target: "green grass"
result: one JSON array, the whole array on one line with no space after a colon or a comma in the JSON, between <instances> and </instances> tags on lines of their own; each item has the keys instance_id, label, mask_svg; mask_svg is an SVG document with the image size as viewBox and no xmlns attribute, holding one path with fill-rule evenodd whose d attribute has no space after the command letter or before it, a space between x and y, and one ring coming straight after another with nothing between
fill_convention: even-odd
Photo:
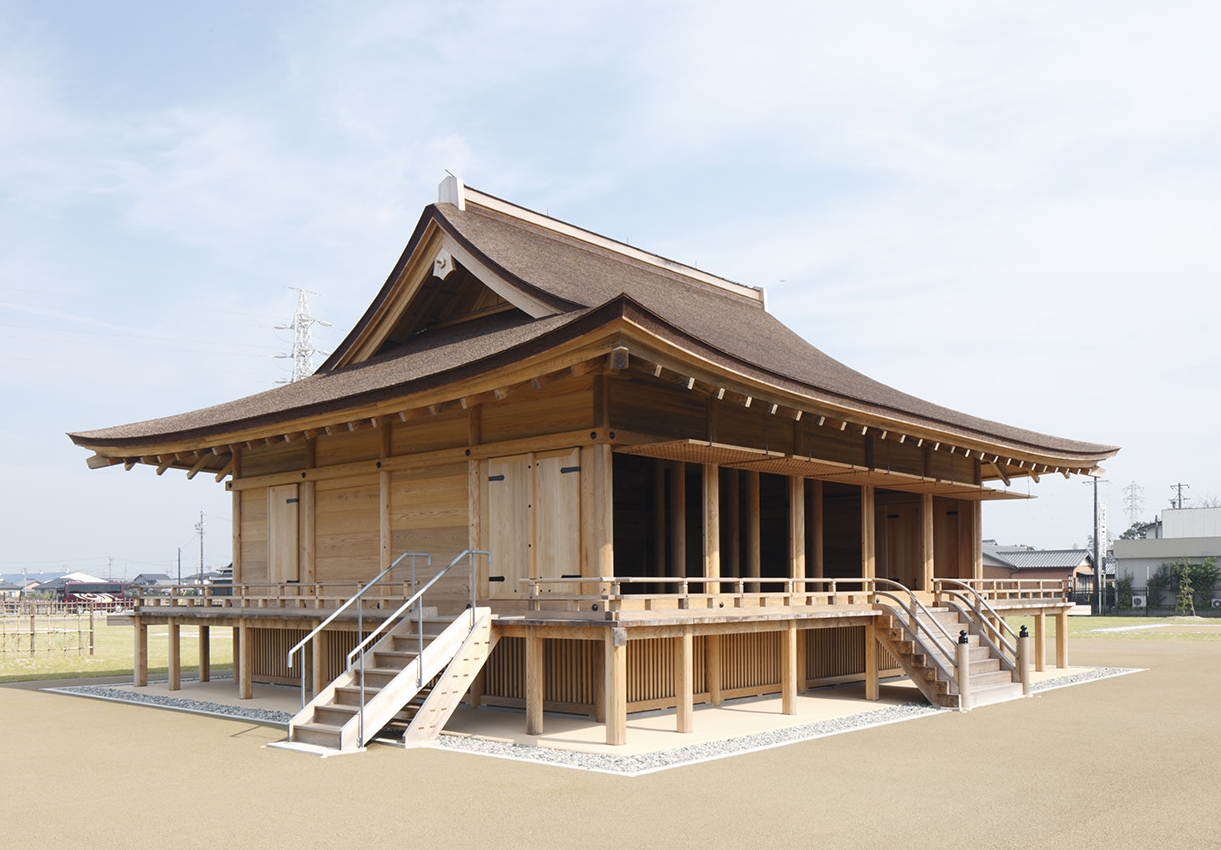
<instances>
[{"instance_id":1,"label":"green grass","mask_svg":"<svg viewBox=\"0 0 1221 850\"><path fill-rule=\"evenodd\" d=\"M1210 618L1126 616L1074 616L1068 618L1070 638L1117 640L1221 641L1221 619ZM1009 620L1010 625L1016 630L1024 623L1034 635L1034 617L1016 617ZM1056 633L1055 618L1049 617L1047 621L1047 635L1050 640ZM1143 628L1126 631L1101 631L1108 629L1131 629L1137 625Z\"/></svg>"},{"instance_id":2,"label":"green grass","mask_svg":"<svg viewBox=\"0 0 1221 850\"><path fill-rule=\"evenodd\" d=\"M107 625L103 614L95 617L94 655L88 653L87 617L81 620L83 650L77 651L78 618L74 616L48 618L39 616L35 627L41 631L49 626L57 630L56 635L38 634L35 639L35 654L29 654L29 617L7 617L2 624L0 644L6 651L0 653L0 683L86 677L131 676L133 671L134 643L134 627L129 625ZM166 626L149 627L149 674L165 673L168 669L168 630ZM211 629L211 670L215 672L232 668L232 642L228 629ZM198 628L183 626L180 633L182 676L189 677L198 674ZM23 629L27 634L18 640L14 633ZM48 640L52 648L47 651Z\"/></svg>"}]
</instances>

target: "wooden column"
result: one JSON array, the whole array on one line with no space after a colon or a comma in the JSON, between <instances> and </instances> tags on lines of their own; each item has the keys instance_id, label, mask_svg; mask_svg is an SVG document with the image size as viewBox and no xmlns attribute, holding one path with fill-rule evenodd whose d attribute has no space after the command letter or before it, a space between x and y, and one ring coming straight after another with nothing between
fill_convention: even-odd
<instances>
[{"instance_id":1,"label":"wooden column","mask_svg":"<svg viewBox=\"0 0 1221 850\"><path fill-rule=\"evenodd\" d=\"M724 554L724 565L725 574L735 577L742 577L740 558L741 540L739 470L733 469L727 470L728 498L727 511L728 509L727 525L729 540L729 549Z\"/></svg>"},{"instance_id":2,"label":"wooden column","mask_svg":"<svg viewBox=\"0 0 1221 850\"><path fill-rule=\"evenodd\" d=\"M693 636L690 626L684 626L681 635L675 638L675 653L674 657L675 675L675 690L677 703L676 712L676 730L680 733L693 733L693 684L694 680L693 659Z\"/></svg>"},{"instance_id":3,"label":"wooden column","mask_svg":"<svg viewBox=\"0 0 1221 850\"><path fill-rule=\"evenodd\" d=\"M797 650L796 654L797 672L797 694L804 694L808 692L808 681L807 677L808 663L809 631L798 629L797 634Z\"/></svg>"},{"instance_id":4,"label":"wooden column","mask_svg":"<svg viewBox=\"0 0 1221 850\"><path fill-rule=\"evenodd\" d=\"M238 675L239 693L239 699L253 699L253 651L250 628L247 619L242 618L239 622L238 633L238 647L235 647L235 651L240 657L240 671Z\"/></svg>"},{"instance_id":5,"label":"wooden column","mask_svg":"<svg viewBox=\"0 0 1221 850\"><path fill-rule=\"evenodd\" d=\"M384 470L379 473L379 558L380 564L379 571L384 570L389 567L393 560L392 549L393 537L391 511L391 475L389 471ZM390 584L383 584L383 591L390 588Z\"/></svg>"},{"instance_id":6,"label":"wooden column","mask_svg":"<svg viewBox=\"0 0 1221 850\"><path fill-rule=\"evenodd\" d=\"M526 638L526 731L528 735L538 735L543 733L544 701L544 644L536 629L529 629Z\"/></svg>"},{"instance_id":7,"label":"wooden column","mask_svg":"<svg viewBox=\"0 0 1221 850\"><path fill-rule=\"evenodd\" d=\"M670 463L670 508L671 560L668 573L670 577L682 577L686 575L686 486L685 463L679 461Z\"/></svg>"},{"instance_id":8,"label":"wooden column","mask_svg":"<svg viewBox=\"0 0 1221 850\"><path fill-rule=\"evenodd\" d=\"M1035 614L1034 623L1035 630L1034 641L1034 656L1035 670L1038 672L1044 672L1046 663L1046 614L1042 612Z\"/></svg>"},{"instance_id":9,"label":"wooden column","mask_svg":"<svg viewBox=\"0 0 1221 850\"><path fill-rule=\"evenodd\" d=\"M803 478L789 477L789 515L790 537L789 544L790 578L806 578L805 551L806 547L805 532L805 482Z\"/></svg>"},{"instance_id":10,"label":"wooden column","mask_svg":"<svg viewBox=\"0 0 1221 850\"><path fill-rule=\"evenodd\" d=\"M813 536L811 576L817 578L821 578L825 576L824 539L824 493L823 482L819 480L811 481L813 503L812 512Z\"/></svg>"},{"instance_id":11,"label":"wooden column","mask_svg":"<svg viewBox=\"0 0 1221 850\"><path fill-rule=\"evenodd\" d=\"M594 647L595 651L592 654L593 670L592 668L593 686L594 720L599 723L606 723L607 709L605 654L600 645Z\"/></svg>"},{"instance_id":12,"label":"wooden column","mask_svg":"<svg viewBox=\"0 0 1221 850\"><path fill-rule=\"evenodd\" d=\"M148 627L144 620L137 615L134 620L133 684L137 687L145 687L148 683Z\"/></svg>"},{"instance_id":13,"label":"wooden column","mask_svg":"<svg viewBox=\"0 0 1221 850\"><path fill-rule=\"evenodd\" d=\"M233 678L235 683L240 683L241 677L241 633L239 627L236 626L231 628L232 663L233 667Z\"/></svg>"},{"instance_id":14,"label":"wooden column","mask_svg":"<svg viewBox=\"0 0 1221 850\"><path fill-rule=\"evenodd\" d=\"M873 701L879 700L880 696L877 644L875 630L875 626L871 623L865 627L865 699Z\"/></svg>"},{"instance_id":15,"label":"wooden column","mask_svg":"<svg viewBox=\"0 0 1221 850\"><path fill-rule=\"evenodd\" d=\"M921 589L929 593L933 590L935 578L934 547L934 517L933 506L934 498L931 493L921 494L921 518L920 551L923 583Z\"/></svg>"},{"instance_id":16,"label":"wooden column","mask_svg":"<svg viewBox=\"0 0 1221 850\"><path fill-rule=\"evenodd\" d=\"M468 537L467 548L486 551L484 536L484 508L483 487L487 477L486 460L471 459L467 461ZM489 565L486 558L476 558L476 594L478 599L486 599L490 594L488 582Z\"/></svg>"},{"instance_id":17,"label":"wooden column","mask_svg":"<svg viewBox=\"0 0 1221 850\"><path fill-rule=\"evenodd\" d=\"M242 490L232 490L232 585L238 585L242 583L242 545L241 541L242 519L241 503L242 499Z\"/></svg>"},{"instance_id":18,"label":"wooden column","mask_svg":"<svg viewBox=\"0 0 1221 850\"><path fill-rule=\"evenodd\" d=\"M722 681L722 642L721 635L713 634L705 636L705 680L711 703L717 706L723 704Z\"/></svg>"},{"instance_id":19,"label":"wooden column","mask_svg":"<svg viewBox=\"0 0 1221 850\"><path fill-rule=\"evenodd\" d=\"M797 649L798 629L795 621L789 621L782 636L782 712L786 715L795 715L797 711L798 676Z\"/></svg>"},{"instance_id":20,"label":"wooden column","mask_svg":"<svg viewBox=\"0 0 1221 850\"><path fill-rule=\"evenodd\" d=\"M1057 611L1056 618L1056 667L1065 668L1069 667L1068 656L1068 615L1067 608Z\"/></svg>"},{"instance_id":21,"label":"wooden column","mask_svg":"<svg viewBox=\"0 0 1221 850\"><path fill-rule=\"evenodd\" d=\"M650 576L663 577L667 574L665 558L667 537L666 532L666 493L665 478L666 462L659 460L654 460L654 473L653 477L654 493L654 524L655 528L654 541L653 561L650 571ZM651 588L651 592L659 592L658 588L664 588L664 584Z\"/></svg>"},{"instance_id":22,"label":"wooden column","mask_svg":"<svg viewBox=\"0 0 1221 850\"><path fill-rule=\"evenodd\" d=\"M705 578L719 578L721 574L720 563L720 530L719 467L714 464L704 464L703 470L703 574ZM708 583L706 592L719 593L721 588L718 583Z\"/></svg>"},{"instance_id":23,"label":"wooden column","mask_svg":"<svg viewBox=\"0 0 1221 850\"><path fill-rule=\"evenodd\" d=\"M614 746L626 745L627 725L627 670L626 665L627 645L626 635L622 628L610 628L607 632L604 642L604 686L606 705L606 744Z\"/></svg>"},{"instance_id":24,"label":"wooden column","mask_svg":"<svg viewBox=\"0 0 1221 850\"><path fill-rule=\"evenodd\" d=\"M167 624L168 642L168 690L175 691L181 688L181 654L180 624L176 618L170 618Z\"/></svg>"},{"instance_id":25,"label":"wooden column","mask_svg":"<svg viewBox=\"0 0 1221 850\"><path fill-rule=\"evenodd\" d=\"M609 444L598 444L580 449L581 465L581 504L582 576L614 576L613 519L613 451Z\"/></svg>"},{"instance_id":26,"label":"wooden column","mask_svg":"<svg viewBox=\"0 0 1221 850\"><path fill-rule=\"evenodd\" d=\"M759 473L755 471L745 471L747 496L746 515L747 536L746 549L746 575L750 577L759 577L761 573L760 497L760 480ZM760 584L756 583L747 588L753 592L758 592Z\"/></svg>"},{"instance_id":27,"label":"wooden column","mask_svg":"<svg viewBox=\"0 0 1221 850\"><path fill-rule=\"evenodd\" d=\"M202 625L198 628L199 658L199 682L210 682L210 626Z\"/></svg>"},{"instance_id":28,"label":"wooden column","mask_svg":"<svg viewBox=\"0 0 1221 850\"><path fill-rule=\"evenodd\" d=\"M874 503L875 486L871 485L861 485L861 541L862 563L862 578L871 579L876 576L876 509Z\"/></svg>"},{"instance_id":29,"label":"wooden column","mask_svg":"<svg viewBox=\"0 0 1221 850\"><path fill-rule=\"evenodd\" d=\"M313 643L312 652L310 661L311 665L310 675L312 687L312 694L316 695L329 684L329 679L326 661L328 653L330 638L328 633L324 631L318 634ZM310 628L316 628L322 621L315 621Z\"/></svg>"},{"instance_id":30,"label":"wooden column","mask_svg":"<svg viewBox=\"0 0 1221 850\"><path fill-rule=\"evenodd\" d=\"M982 521L982 500L971 501L972 509L972 574L975 579L983 579Z\"/></svg>"},{"instance_id":31,"label":"wooden column","mask_svg":"<svg viewBox=\"0 0 1221 850\"><path fill-rule=\"evenodd\" d=\"M300 558L300 577L303 582L309 583L318 582L316 563L316 483L312 480L305 480L300 485L298 495L299 500ZM316 439L307 439L305 444L306 460L306 469L312 469L315 465L315 457Z\"/></svg>"}]
</instances>

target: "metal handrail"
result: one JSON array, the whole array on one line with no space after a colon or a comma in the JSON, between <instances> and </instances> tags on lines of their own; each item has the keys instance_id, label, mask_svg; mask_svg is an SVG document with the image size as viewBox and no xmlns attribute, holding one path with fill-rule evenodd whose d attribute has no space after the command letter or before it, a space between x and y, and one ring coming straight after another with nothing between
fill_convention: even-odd
<instances>
[{"instance_id":1,"label":"metal handrail","mask_svg":"<svg viewBox=\"0 0 1221 850\"><path fill-rule=\"evenodd\" d=\"M944 590L945 595L961 599L975 616L976 623L980 627L981 637L988 641L1010 668L1015 671L1018 653L1016 644L1008 639L1006 632L1016 641L1019 637L1000 614L989 604L987 600L977 589L966 583L955 579L942 579L937 581L943 586L956 585L968 591L973 599L956 590ZM996 628L989 616L999 622L1003 628ZM1012 663L1006 653L1012 656ZM995 640L988 633L995 635Z\"/></svg>"},{"instance_id":2,"label":"metal handrail","mask_svg":"<svg viewBox=\"0 0 1221 850\"><path fill-rule=\"evenodd\" d=\"M470 627L474 629L476 616L476 580L474 555L484 555L491 565L491 554L486 550L467 549L460 553L396 610L384 619L380 625L360 642L347 656L347 669L352 670L354 659L359 655L360 661L359 669L358 746L364 746L365 672L365 658L369 645L405 612L414 606L416 610L417 638L416 666L417 670L417 687L423 687L423 608L422 601L425 593L464 558L468 558L470 569L470 599L468 609L470 613Z\"/></svg>"},{"instance_id":3,"label":"metal handrail","mask_svg":"<svg viewBox=\"0 0 1221 850\"><path fill-rule=\"evenodd\" d=\"M304 647L311 642L332 622L351 605L362 599L365 593L376 585L389 574L406 558L411 558L411 566L412 572L411 585L414 592L415 586L415 566L417 558L422 557L426 559L426 565L431 565L431 555L427 553L406 552L399 556L392 564L363 586L321 623L290 649L287 655L287 665L290 670L293 665L293 658L298 652L302 652L301 691L303 708L307 702L306 697L304 659ZM363 604L357 607L358 621L358 634L363 633Z\"/></svg>"},{"instance_id":4,"label":"metal handrail","mask_svg":"<svg viewBox=\"0 0 1221 850\"><path fill-rule=\"evenodd\" d=\"M955 646L957 641L933 614L908 586L887 579L869 579L874 586L873 595L887 597L896 602L907 615L908 629L921 646L931 651L940 652L949 664L942 663L934 654L933 660L950 679L962 690L962 684L958 680L957 659L948 648L939 641L928 624L934 624L950 646ZM891 585L906 593L912 605L908 606L898 595L886 590L877 590L879 584ZM929 642L923 639L924 632L932 638L932 647L928 646ZM919 613L924 613L924 619L919 618Z\"/></svg>"}]
</instances>

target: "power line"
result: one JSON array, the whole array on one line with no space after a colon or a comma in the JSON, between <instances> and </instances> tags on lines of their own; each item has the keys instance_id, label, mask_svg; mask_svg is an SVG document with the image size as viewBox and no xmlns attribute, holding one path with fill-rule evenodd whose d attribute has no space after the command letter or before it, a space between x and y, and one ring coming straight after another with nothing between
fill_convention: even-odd
<instances>
[{"instance_id":1,"label":"power line","mask_svg":"<svg viewBox=\"0 0 1221 850\"><path fill-rule=\"evenodd\" d=\"M1183 489L1190 489L1189 485L1179 483L1170 486L1170 489L1177 492L1177 496L1171 499L1170 502L1171 506L1179 509L1183 509Z\"/></svg>"}]
</instances>

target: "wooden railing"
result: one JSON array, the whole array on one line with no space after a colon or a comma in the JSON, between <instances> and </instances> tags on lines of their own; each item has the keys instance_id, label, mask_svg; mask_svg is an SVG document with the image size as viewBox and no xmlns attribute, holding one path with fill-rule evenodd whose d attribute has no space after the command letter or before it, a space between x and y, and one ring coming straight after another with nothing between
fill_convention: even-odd
<instances>
[{"instance_id":1,"label":"wooden railing","mask_svg":"<svg viewBox=\"0 0 1221 850\"><path fill-rule=\"evenodd\" d=\"M967 588L990 602L1008 602L1021 601L1044 602L1065 602L1071 590L1071 584L1068 580L1058 579L935 579L933 584L934 604L941 605L948 594Z\"/></svg>"},{"instance_id":2,"label":"wooden railing","mask_svg":"<svg viewBox=\"0 0 1221 850\"><path fill-rule=\"evenodd\" d=\"M312 582L252 583L213 585L179 585L137 589L136 605L138 609L218 607L225 608L306 609L333 609L340 606L362 587L362 581ZM384 582L377 593L361 600L366 611L392 607L412 595L411 580Z\"/></svg>"},{"instance_id":3,"label":"wooden railing","mask_svg":"<svg viewBox=\"0 0 1221 850\"><path fill-rule=\"evenodd\" d=\"M708 609L712 610L768 607L870 605L871 582L857 578L800 578L723 577L719 578L687 577L580 577L521 579L521 584L526 588L529 611L556 610L588 613L615 620L624 611ZM634 586L641 586L641 592L625 592ZM655 592L665 586L666 592Z\"/></svg>"}]
</instances>

